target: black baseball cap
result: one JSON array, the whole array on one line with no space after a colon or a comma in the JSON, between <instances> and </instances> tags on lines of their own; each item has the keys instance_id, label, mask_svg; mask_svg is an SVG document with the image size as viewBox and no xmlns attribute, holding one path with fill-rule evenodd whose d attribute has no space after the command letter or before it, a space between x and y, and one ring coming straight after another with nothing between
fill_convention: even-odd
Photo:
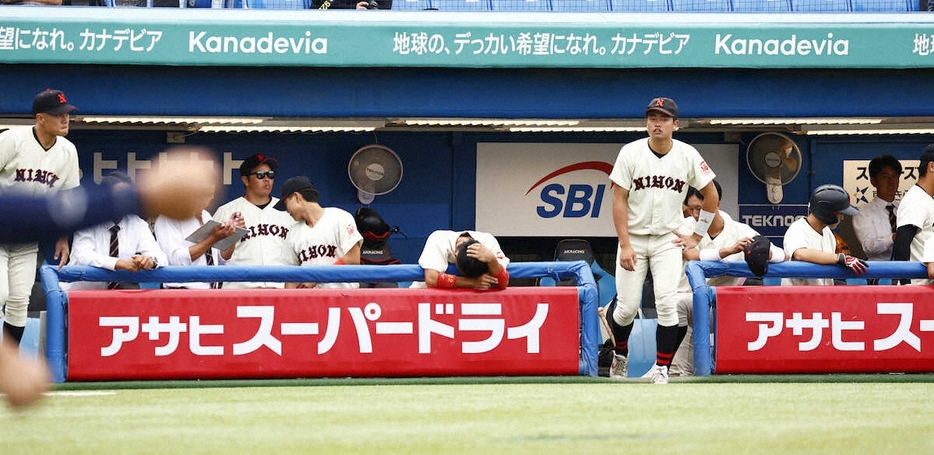
<instances>
[{"instance_id":1,"label":"black baseball cap","mask_svg":"<svg viewBox=\"0 0 934 455\"><path fill-rule=\"evenodd\" d=\"M925 169L928 163L934 161L934 144L928 144L924 149L919 159L920 163L919 164L919 169Z\"/></svg>"},{"instance_id":2,"label":"black baseball cap","mask_svg":"<svg viewBox=\"0 0 934 455\"><path fill-rule=\"evenodd\" d=\"M306 177L302 176L298 176L287 179L284 183L281 189L281 198L273 208L282 211L286 211L286 199L294 193L300 193L307 201L316 202L318 199L319 191L315 188L313 183Z\"/></svg>"},{"instance_id":3,"label":"black baseball cap","mask_svg":"<svg viewBox=\"0 0 934 455\"><path fill-rule=\"evenodd\" d=\"M751 243L744 248L744 258L752 273L760 277L765 275L768 271L771 243L766 236L756 235Z\"/></svg>"},{"instance_id":4,"label":"black baseball cap","mask_svg":"<svg viewBox=\"0 0 934 455\"><path fill-rule=\"evenodd\" d=\"M66 98L62 91L47 89L36 95L33 102L32 111L33 115L41 113L56 115L67 113L79 109L68 103Z\"/></svg>"},{"instance_id":5,"label":"black baseball cap","mask_svg":"<svg viewBox=\"0 0 934 455\"><path fill-rule=\"evenodd\" d=\"M659 97L653 99L646 108L645 115L648 115L652 111L657 111L677 119L678 117L678 106L673 99L665 97Z\"/></svg>"},{"instance_id":6,"label":"black baseball cap","mask_svg":"<svg viewBox=\"0 0 934 455\"><path fill-rule=\"evenodd\" d=\"M255 168L264 163L269 165L271 171L277 169L279 163L275 158L259 154L254 154L243 160L239 169L241 176L248 176Z\"/></svg>"}]
</instances>

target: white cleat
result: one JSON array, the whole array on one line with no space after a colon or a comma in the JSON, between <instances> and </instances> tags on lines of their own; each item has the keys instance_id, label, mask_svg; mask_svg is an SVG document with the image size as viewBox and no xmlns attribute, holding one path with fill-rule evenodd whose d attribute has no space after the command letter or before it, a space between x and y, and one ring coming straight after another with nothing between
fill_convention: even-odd
<instances>
[{"instance_id":1,"label":"white cleat","mask_svg":"<svg viewBox=\"0 0 934 455\"><path fill-rule=\"evenodd\" d=\"M669 374L667 366L660 366L656 364L649 369L649 371L641 377L651 379L652 384L668 384L669 380Z\"/></svg>"}]
</instances>

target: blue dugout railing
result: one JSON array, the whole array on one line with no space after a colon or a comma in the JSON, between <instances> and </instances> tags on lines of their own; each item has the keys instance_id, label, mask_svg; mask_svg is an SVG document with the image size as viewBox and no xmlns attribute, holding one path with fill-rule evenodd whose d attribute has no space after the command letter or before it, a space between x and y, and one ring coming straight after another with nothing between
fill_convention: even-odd
<instances>
[{"instance_id":1,"label":"blue dugout railing","mask_svg":"<svg viewBox=\"0 0 934 455\"><path fill-rule=\"evenodd\" d=\"M113 272L93 267L79 266L67 266L59 270L48 264L40 268L40 275L47 302L46 322L47 326L46 354L53 374L53 381L65 382L67 347L65 343L66 329L67 295L60 287L60 282L89 281L151 282L205 282L254 281L285 282L412 281L423 280L423 269L417 265L406 265L380 266L355 265L310 267L290 266L248 267L171 266L149 271L132 272L120 271ZM589 265L584 261L568 262L516 262L509 264L510 277L517 279L551 277L557 280L575 278L577 285L581 320L580 341L580 374L594 376L598 374L597 355L601 339L598 317L598 296L596 283Z\"/></svg>"},{"instance_id":2,"label":"blue dugout railing","mask_svg":"<svg viewBox=\"0 0 934 455\"><path fill-rule=\"evenodd\" d=\"M869 261L868 271L864 275L856 276L849 269L834 265L819 265L803 262L789 262L770 264L765 278L808 278L857 279L908 279L927 278L927 269L923 264L916 262ZM695 328L710 326L710 309L716 305L716 289L707 285L706 278L726 275L740 277L755 277L745 262L690 261L686 267L687 276L693 292L693 323ZM711 351L709 331L694 329L694 371L696 376L709 376L714 370L713 355Z\"/></svg>"}]
</instances>

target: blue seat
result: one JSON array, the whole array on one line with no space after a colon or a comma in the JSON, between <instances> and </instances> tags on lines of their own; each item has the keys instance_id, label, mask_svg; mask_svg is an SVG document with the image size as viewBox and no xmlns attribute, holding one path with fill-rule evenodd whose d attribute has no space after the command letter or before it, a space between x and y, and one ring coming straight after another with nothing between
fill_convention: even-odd
<instances>
[{"instance_id":1,"label":"blue seat","mask_svg":"<svg viewBox=\"0 0 934 455\"><path fill-rule=\"evenodd\" d=\"M617 12L658 12L671 11L670 0L610 0L610 6L612 11Z\"/></svg>"},{"instance_id":2,"label":"blue seat","mask_svg":"<svg viewBox=\"0 0 934 455\"><path fill-rule=\"evenodd\" d=\"M432 0L431 3L432 7L441 11L491 11L491 6L489 0Z\"/></svg>"},{"instance_id":3,"label":"blue seat","mask_svg":"<svg viewBox=\"0 0 934 455\"><path fill-rule=\"evenodd\" d=\"M905 0L851 0L852 11L857 12L895 12L918 11L918 2Z\"/></svg>"},{"instance_id":4,"label":"blue seat","mask_svg":"<svg viewBox=\"0 0 934 455\"><path fill-rule=\"evenodd\" d=\"M791 11L791 7L790 0L732 0L732 11L737 12L784 12Z\"/></svg>"},{"instance_id":5,"label":"blue seat","mask_svg":"<svg viewBox=\"0 0 934 455\"><path fill-rule=\"evenodd\" d=\"M792 11L801 12L844 12L852 10L849 1L850 0L791 0L792 4Z\"/></svg>"},{"instance_id":6,"label":"blue seat","mask_svg":"<svg viewBox=\"0 0 934 455\"><path fill-rule=\"evenodd\" d=\"M730 0L672 0L672 11L681 12L728 12L732 10Z\"/></svg>"},{"instance_id":7,"label":"blue seat","mask_svg":"<svg viewBox=\"0 0 934 455\"><path fill-rule=\"evenodd\" d=\"M424 10L432 8L429 0L393 0L391 10L412 11L417 11Z\"/></svg>"},{"instance_id":8,"label":"blue seat","mask_svg":"<svg viewBox=\"0 0 934 455\"><path fill-rule=\"evenodd\" d=\"M283 10L289 10L310 9L310 0L243 0L243 8L248 9L260 9Z\"/></svg>"},{"instance_id":9,"label":"blue seat","mask_svg":"<svg viewBox=\"0 0 934 455\"><path fill-rule=\"evenodd\" d=\"M609 5L607 0L552 0L551 3L552 7L552 11L561 12L605 12L609 11Z\"/></svg>"},{"instance_id":10,"label":"blue seat","mask_svg":"<svg viewBox=\"0 0 934 455\"><path fill-rule=\"evenodd\" d=\"M516 11L520 12L539 11L551 11L551 7L550 0L491 0L491 9L494 11Z\"/></svg>"}]
</instances>

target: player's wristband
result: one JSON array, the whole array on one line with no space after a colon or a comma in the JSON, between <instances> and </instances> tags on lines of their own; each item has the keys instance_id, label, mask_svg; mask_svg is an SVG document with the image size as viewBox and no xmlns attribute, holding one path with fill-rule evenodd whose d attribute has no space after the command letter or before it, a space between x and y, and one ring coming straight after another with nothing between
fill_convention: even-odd
<instances>
[{"instance_id":1,"label":"player's wristband","mask_svg":"<svg viewBox=\"0 0 934 455\"><path fill-rule=\"evenodd\" d=\"M501 270L496 275L492 275L497 279L497 288L504 289L508 286L509 278L509 274L506 268L501 266Z\"/></svg>"},{"instance_id":2,"label":"player's wristband","mask_svg":"<svg viewBox=\"0 0 934 455\"><path fill-rule=\"evenodd\" d=\"M706 249L700 250L699 255L699 259L703 261L720 261L721 259L719 249L713 248L711 249Z\"/></svg>"},{"instance_id":3,"label":"player's wristband","mask_svg":"<svg viewBox=\"0 0 934 455\"><path fill-rule=\"evenodd\" d=\"M437 279L437 287L441 289L452 289L456 288L457 282L457 276L445 273L440 273Z\"/></svg>"},{"instance_id":4,"label":"player's wristband","mask_svg":"<svg viewBox=\"0 0 934 455\"><path fill-rule=\"evenodd\" d=\"M706 235L711 224L714 218L714 213L701 210L697 223L695 227L694 233L698 235L702 238Z\"/></svg>"},{"instance_id":5,"label":"player's wristband","mask_svg":"<svg viewBox=\"0 0 934 455\"><path fill-rule=\"evenodd\" d=\"M335 262L334 263L333 265L346 265L342 257Z\"/></svg>"}]
</instances>

